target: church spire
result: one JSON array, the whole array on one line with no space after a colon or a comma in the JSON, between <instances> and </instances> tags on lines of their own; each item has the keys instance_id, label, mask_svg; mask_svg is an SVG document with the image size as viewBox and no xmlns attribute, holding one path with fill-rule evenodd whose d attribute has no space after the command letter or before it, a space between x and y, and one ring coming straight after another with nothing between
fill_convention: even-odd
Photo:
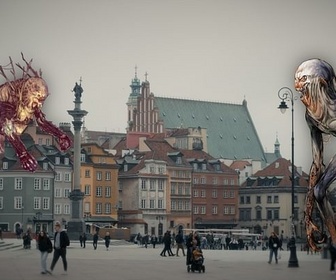
<instances>
[{"instance_id":1,"label":"church spire","mask_svg":"<svg viewBox=\"0 0 336 280\"><path fill-rule=\"evenodd\" d=\"M280 148L280 144L278 138L278 133L276 133L276 140L274 144L274 153L277 158L280 158L281 157Z\"/></svg>"},{"instance_id":2,"label":"church spire","mask_svg":"<svg viewBox=\"0 0 336 280\"><path fill-rule=\"evenodd\" d=\"M129 95L134 96L138 96L140 94L140 90L141 86L140 81L137 76L137 64L135 67L135 77L132 79L130 87L131 87L131 94Z\"/></svg>"}]
</instances>

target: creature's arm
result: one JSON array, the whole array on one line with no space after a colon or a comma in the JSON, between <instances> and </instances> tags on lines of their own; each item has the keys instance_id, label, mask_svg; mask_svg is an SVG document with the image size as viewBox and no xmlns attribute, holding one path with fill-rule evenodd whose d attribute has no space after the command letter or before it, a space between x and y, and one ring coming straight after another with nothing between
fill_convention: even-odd
<instances>
[{"instance_id":1,"label":"creature's arm","mask_svg":"<svg viewBox=\"0 0 336 280\"><path fill-rule=\"evenodd\" d=\"M319 250L314 239L314 232L319 231L317 226L313 223L312 218L312 213L314 209L315 203L314 189L323 171L323 143L322 134L320 130L315 125L313 120L306 115L306 120L311 132L312 149L312 153L313 159L310 171L308 191L307 192L305 210L305 219L307 238L308 243L313 250L315 251Z\"/></svg>"},{"instance_id":2,"label":"creature's arm","mask_svg":"<svg viewBox=\"0 0 336 280\"><path fill-rule=\"evenodd\" d=\"M71 141L69 137L61 130L50 122L51 121L46 120L44 113L40 110L36 109L34 113L37 123L42 130L52 135L57 138L59 143L62 150L67 150L71 145Z\"/></svg>"}]
</instances>

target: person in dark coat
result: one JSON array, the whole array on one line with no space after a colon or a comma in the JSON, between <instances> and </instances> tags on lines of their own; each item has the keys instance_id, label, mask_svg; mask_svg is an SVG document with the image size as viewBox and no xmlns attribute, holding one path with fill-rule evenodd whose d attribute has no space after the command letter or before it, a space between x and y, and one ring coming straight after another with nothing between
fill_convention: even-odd
<instances>
[{"instance_id":1,"label":"person in dark coat","mask_svg":"<svg viewBox=\"0 0 336 280\"><path fill-rule=\"evenodd\" d=\"M184 245L184 239L182 231L179 231L177 235L175 236L175 240L177 245L176 254L177 258L179 256L178 253L180 249L181 249L181 250L183 254L183 256L185 256Z\"/></svg>"},{"instance_id":2,"label":"person in dark coat","mask_svg":"<svg viewBox=\"0 0 336 280\"><path fill-rule=\"evenodd\" d=\"M274 254L276 264L277 262L278 264L278 250L281 246L280 241L278 237L275 232L272 232L270 237L269 238L269 249L270 251L268 264L269 262L269 265L272 261L273 255Z\"/></svg>"},{"instance_id":3,"label":"person in dark coat","mask_svg":"<svg viewBox=\"0 0 336 280\"><path fill-rule=\"evenodd\" d=\"M106 232L105 237L104 236L106 250L109 250L110 240L111 240L110 233L108 232Z\"/></svg>"},{"instance_id":4,"label":"person in dark coat","mask_svg":"<svg viewBox=\"0 0 336 280\"><path fill-rule=\"evenodd\" d=\"M331 259L330 268L330 272L333 274L335 274L335 270L336 254L336 243L335 246L332 242L332 240L330 236L327 240L328 241L328 245L327 245L329 250Z\"/></svg>"},{"instance_id":5,"label":"person in dark coat","mask_svg":"<svg viewBox=\"0 0 336 280\"><path fill-rule=\"evenodd\" d=\"M45 274L50 272L47 269L47 261L48 253L51 253L52 251L52 243L50 239L44 231L41 231L38 235L38 248L41 254L41 274Z\"/></svg>"},{"instance_id":6,"label":"person in dark coat","mask_svg":"<svg viewBox=\"0 0 336 280\"><path fill-rule=\"evenodd\" d=\"M70 244L70 242L67 233L63 230L62 230L60 222L56 221L55 224L54 246L54 253L52 262L50 268L51 272L52 272L60 256L62 259L64 271L65 275L67 272L67 264L66 253L66 249Z\"/></svg>"},{"instance_id":7,"label":"person in dark coat","mask_svg":"<svg viewBox=\"0 0 336 280\"><path fill-rule=\"evenodd\" d=\"M93 245L95 251L97 249L98 237L98 233L96 232L93 236Z\"/></svg>"}]
</instances>

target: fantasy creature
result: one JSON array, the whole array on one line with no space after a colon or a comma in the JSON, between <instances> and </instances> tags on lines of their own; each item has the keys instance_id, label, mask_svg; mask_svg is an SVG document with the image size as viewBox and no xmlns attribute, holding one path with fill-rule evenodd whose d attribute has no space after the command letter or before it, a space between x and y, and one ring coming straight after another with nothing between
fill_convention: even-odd
<instances>
[{"instance_id":1,"label":"fantasy creature","mask_svg":"<svg viewBox=\"0 0 336 280\"><path fill-rule=\"evenodd\" d=\"M326 241L323 234L316 224L314 224L312 215L315 207L316 206L324 223L330 234L333 244L336 244L336 232L334 214L328 199L328 188L336 178L336 154L330 161L326 168L323 161L323 134L336 136L336 80L335 73L331 65L324 61L319 59L312 59L304 62L299 66L295 74L295 89L302 94L300 98L306 109L305 117L311 133L312 147L312 163L309 176L309 185L306 199L305 214L305 219L307 238L309 246L315 251L319 250L318 244Z\"/></svg>"},{"instance_id":2,"label":"fantasy creature","mask_svg":"<svg viewBox=\"0 0 336 280\"><path fill-rule=\"evenodd\" d=\"M0 73L6 80L5 84L0 85L0 153L4 152L4 142L6 138L9 141L15 150L23 168L32 172L36 170L37 166L37 161L27 150L20 138L20 136L24 131L29 123L35 118L36 122L43 131L56 137L62 150L68 149L71 145L71 141L66 134L50 122L46 120L45 116L41 109L44 102L48 96L48 88L46 82L41 78L42 73L34 70L31 65L32 61L27 62L21 52L22 59L27 64L23 67L18 63L14 65L10 56L10 63L5 66L0 66ZM22 71L22 78L16 78L15 66ZM6 71L10 72L14 79L10 80L6 75Z\"/></svg>"}]
</instances>

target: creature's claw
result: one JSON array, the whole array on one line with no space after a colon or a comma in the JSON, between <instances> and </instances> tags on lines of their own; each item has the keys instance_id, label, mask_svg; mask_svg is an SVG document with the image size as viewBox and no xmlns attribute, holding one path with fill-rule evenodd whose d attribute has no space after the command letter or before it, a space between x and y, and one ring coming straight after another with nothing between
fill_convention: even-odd
<instances>
[{"instance_id":1,"label":"creature's claw","mask_svg":"<svg viewBox=\"0 0 336 280\"><path fill-rule=\"evenodd\" d=\"M20 155L18 155L21 163L22 168L24 168L24 169L32 172L36 171L37 167L37 163L36 159L29 154L30 153L24 152Z\"/></svg>"},{"instance_id":2,"label":"creature's claw","mask_svg":"<svg viewBox=\"0 0 336 280\"><path fill-rule=\"evenodd\" d=\"M70 148L71 144L71 140L70 139L67 135L63 134L59 139L60 148L64 151Z\"/></svg>"}]
</instances>

